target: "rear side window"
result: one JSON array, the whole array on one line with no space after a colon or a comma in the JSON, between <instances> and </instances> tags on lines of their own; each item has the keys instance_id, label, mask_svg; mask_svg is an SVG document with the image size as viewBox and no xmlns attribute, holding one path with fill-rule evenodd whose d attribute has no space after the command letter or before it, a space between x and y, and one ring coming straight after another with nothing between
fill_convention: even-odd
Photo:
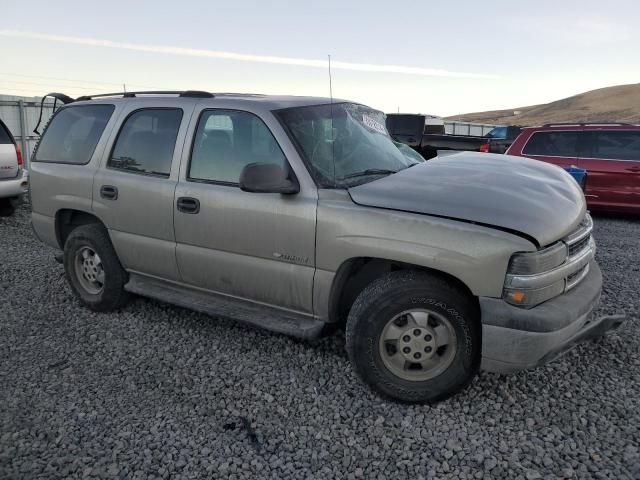
<instances>
[{"instance_id":1,"label":"rear side window","mask_svg":"<svg viewBox=\"0 0 640 480\"><path fill-rule=\"evenodd\" d=\"M114 105L96 105L74 106L61 109L52 119L45 132L38 146L34 161L74 164L87 164L90 160L97 144L114 110Z\"/></svg>"},{"instance_id":2,"label":"rear side window","mask_svg":"<svg viewBox=\"0 0 640 480\"><path fill-rule=\"evenodd\" d=\"M203 112L200 118L195 136L188 175L188 179L195 180L218 182L228 184L238 184L241 171L247 165L251 163L264 163L275 164L285 168L287 163L284 155L269 129L260 118L247 112L220 110L208 110Z\"/></svg>"},{"instance_id":3,"label":"rear side window","mask_svg":"<svg viewBox=\"0 0 640 480\"><path fill-rule=\"evenodd\" d=\"M131 114L125 121L119 133L108 163L108 167L139 173L169 177L176 141L182 117L182 109L142 109Z\"/></svg>"},{"instance_id":4,"label":"rear side window","mask_svg":"<svg viewBox=\"0 0 640 480\"><path fill-rule=\"evenodd\" d=\"M0 144L13 144L13 142L8 130L0 120Z\"/></svg>"},{"instance_id":5,"label":"rear side window","mask_svg":"<svg viewBox=\"0 0 640 480\"><path fill-rule=\"evenodd\" d=\"M637 160L640 161L640 131L621 131L603 131L593 132L592 151L591 157L601 159Z\"/></svg>"},{"instance_id":6,"label":"rear side window","mask_svg":"<svg viewBox=\"0 0 640 480\"><path fill-rule=\"evenodd\" d=\"M532 135L523 149L522 153L526 155L561 156L568 157L577 156L577 151L579 139L581 137L580 132L574 131L560 131L556 132L550 131L545 132L537 132Z\"/></svg>"},{"instance_id":7,"label":"rear side window","mask_svg":"<svg viewBox=\"0 0 640 480\"><path fill-rule=\"evenodd\" d=\"M426 131L425 120L423 116L411 115L389 115L386 119L386 125L388 132L392 135L420 135L425 130L425 133L431 133ZM436 126L441 130L442 126Z\"/></svg>"}]
</instances>

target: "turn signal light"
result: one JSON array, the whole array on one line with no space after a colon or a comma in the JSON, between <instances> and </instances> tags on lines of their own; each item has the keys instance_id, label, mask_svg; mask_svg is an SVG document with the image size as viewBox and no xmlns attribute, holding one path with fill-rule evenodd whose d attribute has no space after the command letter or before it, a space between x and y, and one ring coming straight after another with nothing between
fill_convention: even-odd
<instances>
[{"instance_id":1,"label":"turn signal light","mask_svg":"<svg viewBox=\"0 0 640 480\"><path fill-rule=\"evenodd\" d=\"M514 302L516 303L520 303L524 300L525 296L525 292L521 290L516 290L508 293L509 298Z\"/></svg>"}]
</instances>

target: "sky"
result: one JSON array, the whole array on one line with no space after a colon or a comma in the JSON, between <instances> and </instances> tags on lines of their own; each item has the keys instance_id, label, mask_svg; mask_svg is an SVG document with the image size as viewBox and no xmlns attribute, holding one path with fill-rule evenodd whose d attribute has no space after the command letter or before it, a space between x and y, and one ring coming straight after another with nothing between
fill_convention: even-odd
<instances>
[{"instance_id":1,"label":"sky","mask_svg":"<svg viewBox=\"0 0 640 480\"><path fill-rule=\"evenodd\" d=\"M73 96L127 90L163 89L329 96L328 54L331 58L333 97L356 101L387 112L426 113L444 116L467 112L519 107L547 102L610 85L640 82L640 0L535 0L479 0L431 1L325 0L321 2L279 0L261 1L233 0L184 0L180 2L103 0L99 2L57 0L53 8L48 0L0 0L0 94L38 96L56 90Z\"/></svg>"}]
</instances>

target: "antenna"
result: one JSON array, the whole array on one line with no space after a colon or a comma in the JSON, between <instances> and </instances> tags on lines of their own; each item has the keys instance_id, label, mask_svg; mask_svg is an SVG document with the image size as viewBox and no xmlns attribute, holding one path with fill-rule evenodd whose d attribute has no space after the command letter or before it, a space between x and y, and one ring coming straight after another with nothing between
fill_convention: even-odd
<instances>
[{"instance_id":1,"label":"antenna","mask_svg":"<svg viewBox=\"0 0 640 480\"><path fill-rule=\"evenodd\" d=\"M127 84L123 83L123 92L126 93L126 85Z\"/></svg>"},{"instance_id":2,"label":"antenna","mask_svg":"<svg viewBox=\"0 0 640 480\"><path fill-rule=\"evenodd\" d=\"M332 87L332 83L331 64L331 55L328 55L328 68L329 82L329 86L331 103L333 103Z\"/></svg>"},{"instance_id":3,"label":"antenna","mask_svg":"<svg viewBox=\"0 0 640 480\"><path fill-rule=\"evenodd\" d=\"M332 80L331 69L331 56L329 53L328 58L328 71L329 79L330 101L331 129L331 140L332 156L333 172L334 188L337 187L336 179L335 158L335 150L334 125L333 118L334 120L333 107Z\"/></svg>"}]
</instances>

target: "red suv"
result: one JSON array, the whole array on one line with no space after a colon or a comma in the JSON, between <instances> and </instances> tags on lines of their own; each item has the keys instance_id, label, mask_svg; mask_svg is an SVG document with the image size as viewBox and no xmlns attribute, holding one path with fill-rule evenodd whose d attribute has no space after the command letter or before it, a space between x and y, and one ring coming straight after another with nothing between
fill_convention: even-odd
<instances>
[{"instance_id":1,"label":"red suv","mask_svg":"<svg viewBox=\"0 0 640 480\"><path fill-rule=\"evenodd\" d=\"M640 125L614 124L550 124L542 127L525 128L505 153L509 155L524 156L565 167L576 166L587 170L587 178L585 194L589 209L596 211L605 211L627 213L640 213Z\"/></svg>"}]
</instances>

